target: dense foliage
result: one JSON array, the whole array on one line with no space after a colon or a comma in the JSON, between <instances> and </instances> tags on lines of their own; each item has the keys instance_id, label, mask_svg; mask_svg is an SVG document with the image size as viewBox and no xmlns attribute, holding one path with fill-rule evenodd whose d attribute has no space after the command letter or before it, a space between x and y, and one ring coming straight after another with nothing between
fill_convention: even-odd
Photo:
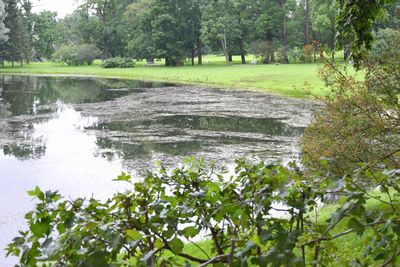
<instances>
[{"instance_id":1,"label":"dense foliage","mask_svg":"<svg viewBox=\"0 0 400 267\"><path fill-rule=\"evenodd\" d=\"M100 50L96 48L96 46L88 44L80 45L76 45L70 44L72 45L64 45L54 52L53 57L53 61L58 62L63 62L69 65L91 65L96 58L100 55Z\"/></svg>"},{"instance_id":2,"label":"dense foliage","mask_svg":"<svg viewBox=\"0 0 400 267\"><path fill-rule=\"evenodd\" d=\"M39 14L34 14L33 18L34 22L33 35L34 58L40 61L44 59L51 59L57 45L59 41L59 34L57 28L57 13L48 11L44 11Z\"/></svg>"},{"instance_id":3,"label":"dense foliage","mask_svg":"<svg viewBox=\"0 0 400 267\"><path fill-rule=\"evenodd\" d=\"M388 38L382 38L375 45L369 58L360 66L367 76L362 80L346 74L340 67L329 64L321 71L321 76L332 90L332 95L322 99L325 106L316 116L315 121L306 130L303 138L304 158L306 164L311 168L341 176L349 172L360 162L367 163L377 168L382 164L396 168L400 168L400 105L399 101L400 87L400 67L398 63L400 59L400 35L398 31L394 32L385 30L379 34L391 36ZM332 161L327 165L321 165L317 162L322 157Z\"/></svg>"},{"instance_id":4,"label":"dense foliage","mask_svg":"<svg viewBox=\"0 0 400 267\"><path fill-rule=\"evenodd\" d=\"M395 10L397 10L399 2L395 0L370 0L372 1L358 0L351 1L343 0L337 0L337 4L339 8L339 12L337 15L337 22L338 30L341 35L341 37L350 48L353 53L353 58L357 66L364 57L365 52L371 48L373 41L373 36L371 30L374 26L374 22L380 17L385 17L385 6L395 4Z\"/></svg>"},{"instance_id":5,"label":"dense foliage","mask_svg":"<svg viewBox=\"0 0 400 267\"><path fill-rule=\"evenodd\" d=\"M0 0L0 43L2 43L8 40L8 35L6 34L10 31L9 30L4 24L5 17L6 17L4 1Z\"/></svg>"},{"instance_id":6,"label":"dense foliage","mask_svg":"<svg viewBox=\"0 0 400 267\"><path fill-rule=\"evenodd\" d=\"M31 60L32 53L31 52L32 43L31 26L31 4L29 0L24 0L20 1L14 0L4 0L5 8L5 12L4 25L7 30L7 41L0 43L0 61L3 65L4 61L10 61L14 65L15 62L22 64Z\"/></svg>"},{"instance_id":7,"label":"dense foliage","mask_svg":"<svg viewBox=\"0 0 400 267\"><path fill-rule=\"evenodd\" d=\"M119 194L104 202L94 199L64 199L56 192L42 192L38 187L28 193L38 200L35 210L25 215L30 231L21 231L19 236L8 247L8 254L19 256L21 266L192 266L204 266L221 263L231 266L247 266L251 264L259 266L303 266L311 264L325 266L334 261L342 265L369 266L373 263L395 264L399 249L400 214L398 210L400 189L400 170L372 172L366 167L359 168L352 174L346 177L338 187L333 188L329 180L317 178L306 180L299 169L277 166L251 165L239 160L235 169L235 174L229 177L226 172L215 172L198 163L191 163L167 173L162 167L158 174L148 174L141 182L123 174L117 180L127 182L131 188L127 193ZM370 229L374 229L369 242L364 245L364 256L359 258L341 258L340 248L335 240L350 234L361 235ZM340 204L327 220L318 220L318 204L333 192L341 195ZM380 185L381 192L365 192L362 182L367 176L376 185ZM194 242L200 238L210 239L209 248L202 248ZM369 200L379 201L379 209L365 210ZM195 255L186 253L187 246L197 246L198 251ZM344 225L344 231L338 232L338 224Z\"/></svg>"},{"instance_id":8,"label":"dense foliage","mask_svg":"<svg viewBox=\"0 0 400 267\"><path fill-rule=\"evenodd\" d=\"M318 55L330 54L333 60L338 45L344 48L346 57L353 53L355 61L361 59L364 44L367 49L372 45L372 30L377 31L382 28L398 29L398 0L368 1L368 5L362 1L306 0L281 0L265 1L243 0L211 0L193 1L173 0L169 1L159 0L83 0L74 13L63 18L57 18L55 13L45 11L38 14L31 14L31 4L29 0L5 0L5 15L0 16L4 21L4 30L9 29L7 41L0 48L3 61L18 62L29 62L32 58L36 60L50 60L54 51L63 46L87 44L94 44L101 52L100 58L105 59L115 57L129 57L137 59L146 59L150 65L157 59L164 59L166 65L182 65L188 57L194 66L196 56L198 64L202 64L203 53L223 54L228 64L232 61L233 55L240 55L243 64L247 63L246 56L250 51L261 57L263 63L285 63L296 62L289 57L290 52L301 52L300 58L297 62L309 62L316 61Z\"/></svg>"},{"instance_id":9,"label":"dense foliage","mask_svg":"<svg viewBox=\"0 0 400 267\"><path fill-rule=\"evenodd\" d=\"M103 68L133 68L135 65L134 61L130 58L114 57L116 58L110 58L104 61L103 62L101 66Z\"/></svg>"}]
</instances>

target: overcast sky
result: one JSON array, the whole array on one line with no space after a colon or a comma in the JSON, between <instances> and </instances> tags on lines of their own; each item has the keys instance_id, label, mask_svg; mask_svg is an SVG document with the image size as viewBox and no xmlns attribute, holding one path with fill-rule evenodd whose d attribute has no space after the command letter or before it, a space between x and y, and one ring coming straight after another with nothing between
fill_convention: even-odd
<instances>
[{"instance_id":1,"label":"overcast sky","mask_svg":"<svg viewBox=\"0 0 400 267\"><path fill-rule=\"evenodd\" d=\"M56 11L58 15L60 18L72 13L78 5L76 0L32 0L33 8L33 12L38 13L41 11L46 10Z\"/></svg>"}]
</instances>

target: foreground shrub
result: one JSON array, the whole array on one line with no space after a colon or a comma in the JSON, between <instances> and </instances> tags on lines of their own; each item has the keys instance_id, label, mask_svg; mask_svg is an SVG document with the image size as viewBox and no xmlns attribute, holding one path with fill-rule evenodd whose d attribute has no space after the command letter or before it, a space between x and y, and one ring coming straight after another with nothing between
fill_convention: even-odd
<instances>
[{"instance_id":1,"label":"foreground shrub","mask_svg":"<svg viewBox=\"0 0 400 267\"><path fill-rule=\"evenodd\" d=\"M58 62L63 62L69 65L86 65L84 64L91 65L95 59L99 57L101 53L99 49L95 45L89 44L79 45L71 44L69 45L64 45L57 49L53 55L53 61Z\"/></svg>"},{"instance_id":2,"label":"foreground shrub","mask_svg":"<svg viewBox=\"0 0 400 267\"><path fill-rule=\"evenodd\" d=\"M223 172L216 173L196 162L170 172L161 168L158 174L149 174L140 182L134 182L130 176L123 174L116 180L129 183L132 190L124 194L118 194L104 202L93 199L64 199L56 192L43 192L38 187L28 193L39 200L35 209L25 215L30 231L21 231L19 236L8 247L8 255L19 256L21 266L191 266L205 266L213 264L236 266L245 266L249 263L259 266L296 266L317 265L326 266L333 262L346 266L367 266L372 263L395 263L400 243L400 214L398 210L400 189L400 170L371 173L368 168L360 168L347 178L335 191L340 192L342 198L337 210L325 221L318 220L317 202L323 200L328 191L333 192L326 179L305 180L302 173L296 168L287 168L280 166L250 165L238 160L234 175L229 177ZM358 259L355 255L350 261L341 258L340 250L333 241L349 234L360 235L373 228L369 243L363 244L366 253ZM367 175L373 177L386 197L382 199L373 193L366 193L359 183L360 178ZM198 253L185 253L186 246L196 246L192 241L201 238L211 238L210 249L205 250L197 246ZM371 211L366 211L366 202L372 199L379 201L381 208ZM347 226L338 233L338 224Z\"/></svg>"},{"instance_id":3,"label":"foreground shrub","mask_svg":"<svg viewBox=\"0 0 400 267\"><path fill-rule=\"evenodd\" d=\"M104 61L103 62L101 66L103 68L132 68L136 65L135 64L131 58L128 58L116 57L114 58L110 58Z\"/></svg>"},{"instance_id":4,"label":"foreground shrub","mask_svg":"<svg viewBox=\"0 0 400 267\"><path fill-rule=\"evenodd\" d=\"M392 39L390 44L381 46L367 58L361 66L365 79L360 79L347 74L343 67L327 64L320 72L322 78L332 91L332 95L321 99L325 105L315 116L315 120L306 130L302 141L304 162L308 168L332 174L340 177L354 169L361 162L369 164L373 167L379 169L383 164L392 168L400 168L400 104L399 100L400 94L400 34L398 37ZM320 165L320 158L328 159L330 164Z\"/></svg>"}]
</instances>

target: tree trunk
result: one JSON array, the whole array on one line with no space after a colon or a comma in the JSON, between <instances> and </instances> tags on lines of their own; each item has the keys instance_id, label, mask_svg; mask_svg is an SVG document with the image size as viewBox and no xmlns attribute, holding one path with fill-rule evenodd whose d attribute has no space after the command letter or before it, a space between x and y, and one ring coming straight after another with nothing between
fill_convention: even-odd
<instances>
[{"instance_id":1,"label":"tree trunk","mask_svg":"<svg viewBox=\"0 0 400 267\"><path fill-rule=\"evenodd\" d=\"M232 63L233 61L233 56L231 52L229 52L228 55L229 63Z\"/></svg>"},{"instance_id":2,"label":"tree trunk","mask_svg":"<svg viewBox=\"0 0 400 267\"><path fill-rule=\"evenodd\" d=\"M272 36L271 41L271 45L270 50L271 48L270 57L271 55L270 60L271 63L275 63L274 47L274 41Z\"/></svg>"},{"instance_id":3,"label":"tree trunk","mask_svg":"<svg viewBox=\"0 0 400 267\"><path fill-rule=\"evenodd\" d=\"M310 43L310 8L310 4L309 0L305 0L305 13L304 30L304 44L306 45Z\"/></svg>"},{"instance_id":4,"label":"tree trunk","mask_svg":"<svg viewBox=\"0 0 400 267\"><path fill-rule=\"evenodd\" d=\"M240 49L241 59L242 64L246 64L246 57L244 47L243 39L240 39L239 44Z\"/></svg>"},{"instance_id":5,"label":"tree trunk","mask_svg":"<svg viewBox=\"0 0 400 267\"><path fill-rule=\"evenodd\" d=\"M331 55L331 59L333 64L335 61L335 50L332 50Z\"/></svg>"},{"instance_id":6,"label":"tree trunk","mask_svg":"<svg viewBox=\"0 0 400 267\"><path fill-rule=\"evenodd\" d=\"M284 10L285 6L285 2L284 0L280 0L279 3L280 7L285 15L283 16L283 20L281 33L282 53L282 63L284 64L288 64L289 62L287 54L288 50L287 31L287 27L286 14L286 10Z\"/></svg>"},{"instance_id":7,"label":"tree trunk","mask_svg":"<svg viewBox=\"0 0 400 267\"><path fill-rule=\"evenodd\" d=\"M226 61L227 64L230 64L229 56L228 51L226 36L224 33L224 36L222 40L221 41L223 51Z\"/></svg>"},{"instance_id":8,"label":"tree trunk","mask_svg":"<svg viewBox=\"0 0 400 267\"><path fill-rule=\"evenodd\" d=\"M200 34L197 38L197 49L198 61L198 65L202 65L202 43L200 38Z\"/></svg>"},{"instance_id":9,"label":"tree trunk","mask_svg":"<svg viewBox=\"0 0 400 267\"><path fill-rule=\"evenodd\" d=\"M344 60L348 60L350 56L351 53L350 52L349 46L347 45L345 45L344 48Z\"/></svg>"},{"instance_id":10,"label":"tree trunk","mask_svg":"<svg viewBox=\"0 0 400 267\"><path fill-rule=\"evenodd\" d=\"M195 49L196 48L192 47L191 52L191 65L194 66L195 64Z\"/></svg>"}]
</instances>

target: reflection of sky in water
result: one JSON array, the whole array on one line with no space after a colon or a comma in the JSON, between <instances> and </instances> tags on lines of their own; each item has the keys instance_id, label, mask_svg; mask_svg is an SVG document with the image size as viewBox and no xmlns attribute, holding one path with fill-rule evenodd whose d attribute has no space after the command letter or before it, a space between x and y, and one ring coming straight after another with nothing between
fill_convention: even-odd
<instances>
[{"instance_id":1,"label":"reflection of sky in water","mask_svg":"<svg viewBox=\"0 0 400 267\"><path fill-rule=\"evenodd\" d=\"M39 77L17 76L0 76L0 143L3 149L0 153L0 206L0 267L10 266L14 263L12 259L5 260L4 248L16 234L18 230L23 229L24 214L35 205L26 192L37 185L46 190L60 190L61 194L72 197L85 196L89 197L93 194L98 198L104 198L109 196L118 189L123 189L123 185L112 181L124 169L117 157L110 161L105 158L93 156L97 153L96 136L83 132L83 128L97 122L96 118L89 116L84 117L71 106L62 103L74 104L107 101L147 88L163 85L162 83L156 83L136 81L124 81L112 79Z\"/></svg>"},{"instance_id":2,"label":"reflection of sky in water","mask_svg":"<svg viewBox=\"0 0 400 267\"><path fill-rule=\"evenodd\" d=\"M3 205L0 205L0 245L2 249L14 237L18 230L23 228L23 216L34 204L25 192L37 185L47 190L60 190L61 194L72 197L85 196L90 197L92 193L98 198L104 198L119 189L123 190L122 184L111 181L124 169L118 161L109 161L100 157L92 157L96 149L96 137L82 132L82 128L95 122L95 118L84 118L71 107L61 106L55 118L44 123L35 125L34 130L34 137L42 140L46 145L46 151L39 158L24 160L19 160L12 156L6 156L0 151L0 201ZM1 263L4 256L0 254L0 266L6 266Z\"/></svg>"},{"instance_id":3,"label":"reflection of sky in water","mask_svg":"<svg viewBox=\"0 0 400 267\"><path fill-rule=\"evenodd\" d=\"M159 159L168 166L175 166L188 156L229 164L235 158L244 156L256 160L281 160L298 154L297 141L311 114L311 105L303 101L288 100L256 93L189 87L178 87L160 88L163 84L154 83L86 78L70 78L9 76L0 78L0 148L0 197L0 267L7 266L11 261L3 263L5 253L2 249L23 225L23 216L34 204L25 192L37 185L46 190L58 190L67 197L92 196L106 198L118 190L124 190L124 185L111 181L123 170L130 172L152 168Z\"/></svg>"}]
</instances>

